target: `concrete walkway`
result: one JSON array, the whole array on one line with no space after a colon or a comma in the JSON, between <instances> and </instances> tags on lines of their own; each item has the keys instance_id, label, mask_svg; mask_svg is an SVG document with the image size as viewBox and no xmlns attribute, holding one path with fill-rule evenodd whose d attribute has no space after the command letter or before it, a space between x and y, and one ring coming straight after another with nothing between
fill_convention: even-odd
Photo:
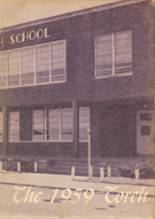
<instances>
[{"instance_id":1,"label":"concrete walkway","mask_svg":"<svg viewBox=\"0 0 155 219\"><path fill-rule=\"evenodd\" d=\"M69 189L86 189L91 188L95 190L96 191L106 192L108 187L112 187L114 193L127 192L131 191L132 192L138 191L142 189L142 188L146 190L150 196L155 196L155 180L153 179L141 179L137 180L128 178L112 177L105 177L102 183L100 180L100 178L96 178L88 179L88 177L75 176L73 180L70 175L65 175L46 174L40 173L21 173L13 172L1 171L0 174L0 183L6 184L19 185L35 186L40 187L55 188L64 189L68 188Z\"/></svg>"}]
</instances>

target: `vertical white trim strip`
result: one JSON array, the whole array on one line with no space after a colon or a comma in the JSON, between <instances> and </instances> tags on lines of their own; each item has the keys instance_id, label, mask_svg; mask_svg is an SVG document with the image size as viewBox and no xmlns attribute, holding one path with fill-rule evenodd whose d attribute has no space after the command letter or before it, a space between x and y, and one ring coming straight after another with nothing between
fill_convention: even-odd
<instances>
[{"instance_id":1,"label":"vertical white trim strip","mask_svg":"<svg viewBox=\"0 0 155 219\"><path fill-rule=\"evenodd\" d=\"M52 46L53 45L49 44L49 75L50 73L49 78L49 82L52 82Z\"/></svg>"},{"instance_id":2,"label":"vertical white trim strip","mask_svg":"<svg viewBox=\"0 0 155 219\"><path fill-rule=\"evenodd\" d=\"M45 131L44 137L44 141L47 141L47 111L46 110L48 109L44 108L44 133Z\"/></svg>"},{"instance_id":3,"label":"vertical white trim strip","mask_svg":"<svg viewBox=\"0 0 155 219\"><path fill-rule=\"evenodd\" d=\"M112 33L112 75L115 75L115 35L116 34Z\"/></svg>"},{"instance_id":4,"label":"vertical white trim strip","mask_svg":"<svg viewBox=\"0 0 155 219\"><path fill-rule=\"evenodd\" d=\"M32 109L32 133L31 131L32 137L32 143L34 140L34 109Z\"/></svg>"},{"instance_id":5,"label":"vertical white trim strip","mask_svg":"<svg viewBox=\"0 0 155 219\"><path fill-rule=\"evenodd\" d=\"M36 75L36 69L37 71L36 62L37 64L36 59L36 47L34 47L34 65L33 63L34 67L34 84L37 84Z\"/></svg>"},{"instance_id":6,"label":"vertical white trim strip","mask_svg":"<svg viewBox=\"0 0 155 219\"><path fill-rule=\"evenodd\" d=\"M7 89L8 85L8 52L7 51L5 55L6 57L5 63L6 61L5 65L6 63L6 82L5 86Z\"/></svg>"},{"instance_id":7,"label":"vertical white trim strip","mask_svg":"<svg viewBox=\"0 0 155 219\"><path fill-rule=\"evenodd\" d=\"M93 53L94 57L94 68L95 74L95 78L97 78L96 65L97 60L96 55L97 50L96 49L96 43L97 45L96 38L98 37L94 37L94 46L93 50L94 54Z\"/></svg>"},{"instance_id":8,"label":"vertical white trim strip","mask_svg":"<svg viewBox=\"0 0 155 219\"><path fill-rule=\"evenodd\" d=\"M22 50L19 50L19 86L22 86Z\"/></svg>"},{"instance_id":9,"label":"vertical white trim strip","mask_svg":"<svg viewBox=\"0 0 155 219\"><path fill-rule=\"evenodd\" d=\"M65 73L64 77L64 80L66 83L67 79L67 42L68 41L64 40L64 47L65 53L64 51L65 59L65 68L64 75Z\"/></svg>"},{"instance_id":10,"label":"vertical white trim strip","mask_svg":"<svg viewBox=\"0 0 155 219\"><path fill-rule=\"evenodd\" d=\"M62 117L61 108L60 105L58 109L59 111L59 141L61 141L61 137L62 127Z\"/></svg>"}]
</instances>

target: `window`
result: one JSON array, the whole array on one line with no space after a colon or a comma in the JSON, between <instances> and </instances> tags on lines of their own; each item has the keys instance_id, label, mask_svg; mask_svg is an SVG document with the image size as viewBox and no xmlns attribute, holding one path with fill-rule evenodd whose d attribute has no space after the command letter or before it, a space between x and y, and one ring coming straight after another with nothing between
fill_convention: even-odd
<instances>
[{"instance_id":1,"label":"window","mask_svg":"<svg viewBox=\"0 0 155 219\"><path fill-rule=\"evenodd\" d=\"M150 135L151 135L151 126L146 125L142 125L144 126L141 126L141 135L144 135L142 136L146 135L145 136Z\"/></svg>"},{"instance_id":2,"label":"window","mask_svg":"<svg viewBox=\"0 0 155 219\"><path fill-rule=\"evenodd\" d=\"M4 113L0 112L0 142L4 141L3 140L3 114Z\"/></svg>"},{"instance_id":3,"label":"window","mask_svg":"<svg viewBox=\"0 0 155 219\"><path fill-rule=\"evenodd\" d=\"M52 63L51 80L54 81L64 81L65 79L66 63L66 51L65 47L66 47L65 41L58 41L60 42L56 42L51 45L51 57Z\"/></svg>"},{"instance_id":4,"label":"window","mask_svg":"<svg viewBox=\"0 0 155 219\"><path fill-rule=\"evenodd\" d=\"M48 125L49 123L49 140L54 141L59 141L60 139L60 116L59 109L53 109L49 110Z\"/></svg>"},{"instance_id":5,"label":"window","mask_svg":"<svg viewBox=\"0 0 155 219\"><path fill-rule=\"evenodd\" d=\"M118 75L127 75L132 74L132 32L130 31L123 31L119 32L102 35L95 38L95 74L97 78L101 78Z\"/></svg>"},{"instance_id":6,"label":"window","mask_svg":"<svg viewBox=\"0 0 155 219\"><path fill-rule=\"evenodd\" d=\"M90 108L88 107L80 107L79 114L79 135L80 141L84 141L84 142L86 141L87 143L88 139L88 130L90 127Z\"/></svg>"},{"instance_id":7,"label":"window","mask_svg":"<svg viewBox=\"0 0 155 219\"><path fill-rule=\"evenodd\" d=\"M19 75L20 69L20 52L18 51L11 51L13 52L9 52L8 55L8 84L9 88L11 86L19 86L20 84L20 73Z\"/></svg>"},{"instance_id":8,"label":"window","mask_svg":"<svg viewBox=\"0 0 155 219\"><path fill-rule=\"evenodd\" d=\"M72 108L65 108L61 110L61 137L62 141L72 141L73 131L73 112Z\"/></svg>"},{"instance_id":9,"label":"window","mask_svg":"<svg viewBox=\"0 0 155 219\"><path fill-rule=\"evenodd\" d=\"M7 66L7 62L6 64L7 57L5 53L3 54L4 53L0 53L0 88L6 87L6 78Z\"/></svg>"},{"instance_id":10,"label":"window","mask_svg":"<svg viewBox=\"0 0 155 219\"><path fill-rule=\"evenodd\" d=\"M44 141L45 139L45 115L44 110L34 110L33 113L33 140L36 141Z\"/></svg>"},{"instance_id":11,"label":"window","mask_svg":"<svg viewBox=\"0 0 155 219\"><path fill-rule=\"evenodd\" d=\"M57 108L59 109L38 110L34 110L33 123L33 140L36 141L55 141L59 142L66 141L72 141L73 136L73 112L72 108Z\"/></svg>"},{"instance_id":12,"label":"window","mask_svg":"<svg viewBox=\"0 0 155 219\"><path fill-rule=\"evenodd\" d=\"M40 46L36 48L36 82L39 83L44 83L49 82L49 71L50 73L49 64L49 45L44 45L46 46Z\"/></svg>"},{"instance_id":13,"label":"window","mask_svg":"<svg viewBox=\"0 0 155 219\"><path fill-rule=\"evenodd\" d=\"M13 111L15 112L10 112L9 115L9 141L14 142L19 141L20 139L20 113L17 111Z\"/></svg>"},{"instance_id":14,"label":"window","mask_svg":"<svg viewBox=\"0 0 155 219\"><path fill-rule=\"evenodd\" d=\"M35 46L26 47L18 49L14 49L9 51L0 52L0 88L26 86L42 84L62 82L65 82L66 78L66 40L60 40L50 43L48 43Z\"/></svg>"},{"instance_id":15,"label":"window","mask_svg":"<svg viewBox=\"0 0 155 219\"><path fill-rule=\"evenodd\" d=\"M29 49L23 49L21 52L21 81L22 79L21 83L22 85L26 85L33 84L34 82L34 50L31 48L27 48Z\"/></svg>"},{"instance_id":16,"label":"window","mask_svg":"<svg viewBox=\"0 0 155 219\"><path fill-rule=\"evenodd\" d=\"M152 114L150 113L141 113L140 116L140 120L143 121L151 121L152 119Z\"/></svg>"}]
</instances>

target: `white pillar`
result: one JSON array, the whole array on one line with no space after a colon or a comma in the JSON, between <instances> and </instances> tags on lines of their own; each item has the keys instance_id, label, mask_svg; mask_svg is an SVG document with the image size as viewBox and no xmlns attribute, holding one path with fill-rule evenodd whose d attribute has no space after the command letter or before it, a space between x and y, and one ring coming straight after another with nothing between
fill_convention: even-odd
<instances>
[{"instance_id":1,"label":"white pillar","mask_svg":"<svg viewBox=\"0 0 155 219\"><path fill-rule=\"evenodd\" d=\"M21 162L17 162L17 172L21 172Z\"/></svg>"},{"instance_id":2,"label":"white pillar","mask_svg":"<svg viewBox=\"0 0 155 219\"><path fill-rule=\"evenodd\" d=\"M109 165L107 168L107 177L111 177L111 167Z\"/></svg>"},{"instance_id":3,"label":"white pillar","mask_svg":"<svg viewBox=\"0 0 155 219\"><path fill-rule=\"evenodd\" d=\"M91 164L91 131L92 130L88 129L88 178L91 179L93 175L93 168Z\"/></svg>"},{"instance_id":4,"label":"white pillar","mask_svg":"<svg viewBox=\"0 0 155 219\"><path fill-rule=\"evenodd\" d=\"M139 169L135 169L135 179L137 179L135 180L140 179L140 173Z\"/></svg>"},{"instance_id":5,"label":"white pillar","mask_svg":"<svg viewBox=\"0 0 155 219\"><path fill-rule=\"evenodd\" d=\"M34 165L34 172L38 172L38 164L35 160Z\"/></svg>"},{"instance_id":6,"label":"white pillar","mask_svg":"<svg viewBox=\"0 0 155 219\"><path fill-rule=\"evenodd\" d=\"M3 161L0 161L0 171L4 170L3 169Z\"/></svg>"},{"instance_id":7,"label":"white pillar","mask_svg":"<svg viewBox=\"0 0 155 219\"><path fill-rule=\"evenodd\" d=\"M74 179L75 175L75 166L72 166L71 169L71 175L72 181Z\"/></svg>"},{"instance_id":8,"label":"white pillar","mask_svg":"<svg viewBox=\"0 0 155 219\"><path fill-rule=\"evenodd\" d=\"M88 171L88 178L91 179L92 179L93 175L93 167L94 166L90 165Z\"/></svg>"},{"instance_id":9,"label":"white pillar","mask_svg":"<svg viewBox=\"0 0 155 219\"><path fill-rule=\"evenodd\" d=\"M100 167L100 181L102 182L104 179L105 175L105 171L103 167Z\"/></svg>"}]
</instances>

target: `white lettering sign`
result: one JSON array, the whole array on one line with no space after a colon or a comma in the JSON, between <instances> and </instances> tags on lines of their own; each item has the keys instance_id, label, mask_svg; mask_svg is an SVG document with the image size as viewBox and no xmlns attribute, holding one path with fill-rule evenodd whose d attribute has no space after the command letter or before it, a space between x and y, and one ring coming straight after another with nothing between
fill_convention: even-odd
<instances>
[{"instance_id":1,"label":"white lettering sign","mask_svg":"<svg viewBox=\"0 0 155 219\"><path fill-rule=\"evenodd\" d=\"M10 41L8 42L12 45L16 44L14 43L20 44L18 43L23 43L36 40L38 39L49 38L51 37L48 32L48 29L46 28L41 28L37 30L32 30L28 32L23 32L15 34L10 35L9 39Z\"/></svg>"}]
</instances>

